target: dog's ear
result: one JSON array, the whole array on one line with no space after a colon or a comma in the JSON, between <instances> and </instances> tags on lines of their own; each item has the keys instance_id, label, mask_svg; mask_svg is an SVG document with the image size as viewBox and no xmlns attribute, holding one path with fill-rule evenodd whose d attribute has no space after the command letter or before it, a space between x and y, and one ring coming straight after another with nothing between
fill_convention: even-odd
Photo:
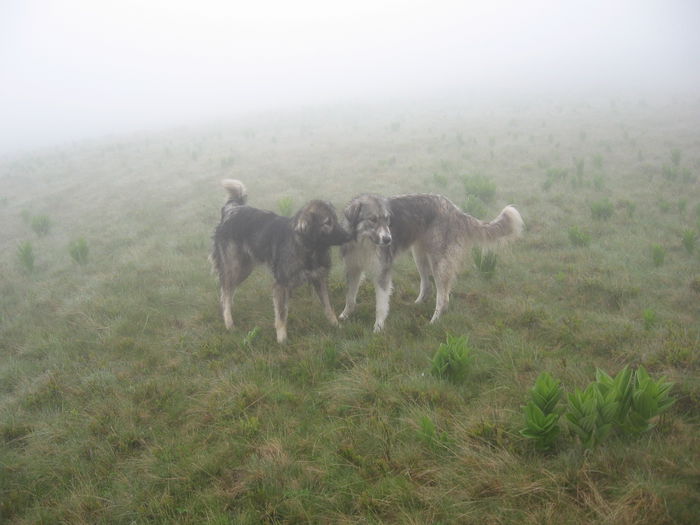
<instances>
[{"instance_id":1,"label":"dog's ear","mask_svg":"<svg viewBox=\"0 0 700 525\"><path fill-rule=\"evenodd\" d=\"M294 230L296 233L303 234L301 235L306 234L309 228L309 224L307 220L303 217L299 217L295 222L294 226Z\"/></svg>"},{"instance_id":2,"label":"dog's ear","mask_svg":"<svg viewBox=\"0 0 700 525\"><path fill-rule=\"evenodd\" d=\"M357 225L362 205L362 203L356 200L350 203L344 210L344 214L349 223L353 227Z\"/></svg>"}]
</instances>

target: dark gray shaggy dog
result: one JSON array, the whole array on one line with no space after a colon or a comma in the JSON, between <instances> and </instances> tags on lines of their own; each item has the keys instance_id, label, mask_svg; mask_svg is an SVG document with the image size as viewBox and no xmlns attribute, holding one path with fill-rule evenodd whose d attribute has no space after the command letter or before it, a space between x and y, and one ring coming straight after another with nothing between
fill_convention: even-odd
<instances>
[{"instance_id":1,"label":"dark gray shaggy dog","mask_svg":"<svg viewBox=\"0 0 700 525\"><path fill-rule=\"evenodd\" d=\"M506 242L521 235L524 224L518 211L512 206L506 206L496 219L487 223L463 212L446 197L432 194L414 194L387 198L378 195L364 194L352 200L344 211L354 239L342 246L341 251L346 267L347 285L346 305L339 319L347 319L354 310L359 286L365 273L371 274L375 284L376 303L375 332L381 331L389 311L389 300L392 289L391 270L394 259L400 253L410 248L420 275L420 291L415 303L423 302L431 290L430 275L434 279L437 293L435 310L430 322L435 322L447 307L452 286L465 254L474 245L491 246Z\"/></svg>"},{"instance_id":2,"label":"dark gray shaggy dog","mask_svg":"<svg viewBox=\"0 0 700 525\"><path fill-rule=\"evenodd\" d=\"M339 226L335 210L330 203L319 200L312 200L299 210L293 218L283 217L272 212L258 209L245 205L247 198L246 188L239 180L227 179L221 182L230 197L221 210L221 221L213 235L214 245L210 259L214 270L219 276L221 293L220 298L223 317L227 330L234 326L231 310L233 297L237 287L246 279L257 264L267 264L274 278L273 295L277 341L281 343L287 339L288 300L292 289L306 282L312 283L323 306L326 317L335 326L338 322L329 300L327 285L327 278L331 265L330 246L343 244L350 238L349 234Z\"/></svg>"}]
</instances>

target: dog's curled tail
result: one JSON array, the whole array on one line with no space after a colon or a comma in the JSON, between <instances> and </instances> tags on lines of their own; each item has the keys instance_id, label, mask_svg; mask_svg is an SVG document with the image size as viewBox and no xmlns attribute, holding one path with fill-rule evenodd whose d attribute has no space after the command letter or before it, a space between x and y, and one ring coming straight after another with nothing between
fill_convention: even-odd
<instances>
[{"instance_id":1,"label":"dog's curled tail","mask_svg":"<svg viewBox=\"0 0 700 525\"><path fill-rule=\"evenodd\" d=\"M247 199L247 192L246 188L243 183L238 180L232 179L225 179L221 181L222 186L227 190L229 197L228 201L232 201L238 205L242 205L246 203Z\"/></svg>"},{"instance_id":2,"label":"dog's curled tail","mask_svg":"<svg viewBox=\"0 0 700 525\"><path fill-rule=\"evenodd\" d=\"M487 223L471 217L476 224L472 223L476 228L476 236L477 243L486 246L503 244L521 236L524 228L524 223L520 214L514 206L508 204L493 221Z\"/></svg>"}]
</instances>

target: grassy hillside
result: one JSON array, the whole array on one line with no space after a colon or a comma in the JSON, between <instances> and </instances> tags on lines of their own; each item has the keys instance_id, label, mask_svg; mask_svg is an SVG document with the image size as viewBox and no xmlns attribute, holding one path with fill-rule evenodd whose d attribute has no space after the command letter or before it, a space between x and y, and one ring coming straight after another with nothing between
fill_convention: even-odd
<instances>
[{"instance_id":1,"label":"grassy hillside","mask_svg":"<svg viewBox=\"0 0 700 525\"><path fill-rule=\"evenodd\" d=\"M1 161L0 173L0 523L58 523L695 523L700 511L700 239L700 126L698 101L607 100L480 107L338 109L261 117L206 128L98 142ZM219 315L217 285L206 258L224 194L219 179L238 177L248 185L251 205L277 210L281 200L292 198L295 209L310 198L328 198L340 209L359 192L439 192L480 218L491 219L509 202L520 209L527 227L524 238L498 255L495 275L488 280L467 259L446 314L437 325L427 325L435 302L415 306L419 276L408 256L396 268L392 308L384 334L373 335L373 290L363 286L354 318L337 329L327 323L310 289L300 287L291 298L288 345L275 344L269 275L259 268L239 290L233 311L239 330L228 334ZM587 386L599 368L613 375L626 366L644 366L653 377L672 380L675 403L650 431L634 437L614 431L594 450L586 450L564 420L552 451L541 452L519 434L530 389L540 372L550 372L568 393ZM464 383L433 376L430 360L447 335L468 336L472 354ZM336 263L331 278L331 297L337 313L345 301L342 265ZM88 251L79 262L68 249L82 238Z\"/></svg>"}]
</instances>

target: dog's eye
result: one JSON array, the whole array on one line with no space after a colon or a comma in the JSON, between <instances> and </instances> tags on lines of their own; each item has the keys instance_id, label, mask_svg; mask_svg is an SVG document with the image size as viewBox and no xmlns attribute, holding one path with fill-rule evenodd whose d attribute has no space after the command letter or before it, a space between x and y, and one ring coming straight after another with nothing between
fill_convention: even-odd
<instances>
[{"instance_id":1,"label":"dog's eye","mask_svg":"<svg viewBox=\"0 0 700 525\"><path fill-rule=\"evenodd\" d=\"M375 224L377 223L377 217L369 217L368 220L370 223Z\"/></svg>"}]
</instances>

